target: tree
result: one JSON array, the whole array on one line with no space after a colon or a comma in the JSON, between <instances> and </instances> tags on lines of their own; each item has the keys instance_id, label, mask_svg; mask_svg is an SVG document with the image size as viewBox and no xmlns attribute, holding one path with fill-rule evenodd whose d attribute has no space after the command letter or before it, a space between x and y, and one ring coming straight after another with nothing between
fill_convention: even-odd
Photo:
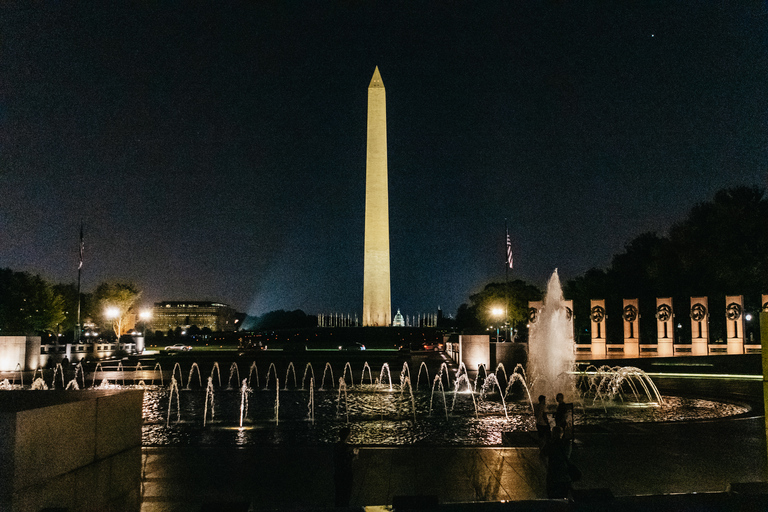
<instances>
[{"instance_id":1,"label":"tree","mask_svg":"<svg viewBox=\"0 0 768 512\"><path fill-rule=\"evenodd\" d=\"M507 283L490 283L480 292L470 296L471 305L462 304L457 312L457 325L460 329L467 330L483 329L492 326L506 325L512 328L525 331L528 317L528 302L542 299L542 292L535 286L528 284L521 280L515 280ZM501 316L494 314L495 310L501 311Z\"/></svg>"},{"instance_id":2,"label":"tree","mask_svg":"<svg viewBox=\"0 0 768 512\"><path fill-rule=\"evenodd\" d=\"M0 269L0 332L4 333L33 334L40 332L55 332L65 319L63 297L38 275L31 275L25 272L15 272L9 269Z\"/></svg>"},{"instance_id":3,"label":"tree","mask_svg":"<svg viewBox=\"0 0 768 512\"><path fill-rule=\"evenodd\" d=\"M763 189L756 187L737 187L718 191L713 200L695 205L686 218L672 227L669 236L663 237L653 233L643 233L626 245L623 253L614 256L611 265L606 271L594 269L568 282L564 288L565 295L574 300L578 332L583 333L589 326L588 308L590 299L605 299L607 311L621 311L622 299L638 298L640 302L640 333L642 338L655 339L655 303L657 297L672 297L681 319L687 316L686 305L691 296L706 296L710 298L710 311L723 310L718 303L727 295L744 295L747 309L759 307L760 294L768 290L768 221L768 202ZM621 339L623 327L619 313L607 316L607 334L610 339ZM710 328L713 340L724 336L724 316L714 314ZM681 322L684 331L689 326L689 322Z\"/></svg>"},{"instance_id":4,"label":"tree","mask_svg":"<svg viewBox=\"0 0 768 512\"><path fill-rule=\"evenodd\" d=\"M461 331L465 331L478 330L482 328L481 324L477 317L476 308L465 303L462 303L457 310L456 321L456 328Z\"/></svg>"},{"instance_id":5,"label":"tree","mask_svg":"<svg viewBox=\"0 0 768 512\"><path fill-rule=\"evenodd\" d=\"M141 291L133 284L119 283L110 283L104 282L99 285L94 293L94 300L98 306L104 327L113 330L118 340L125 331L125 326L127 317L132 307L141 295Z\"/></svg>"},{"instance_id":6,"label":"tree","mask_svg":"<svg viewBox=\"0 0 768 512\"><path fill-rule=\"evenodd\" d=\"M78 321L78 296L76 284L69 283L65 284L61 283L52 285L53 290L62 297L64 306L64 312L65 318L62 322L61 327L62 331L73 331ZM91 298L90 294L85 293L81 293L80 301L81 319L86 318Z\"/></svg>"},{"instance_id":7,"label":"tree","mask_svg":"<svg viewBox=\"0 0 768 512\"><path fill-rule=\"evenodd\" d=\"M261 330L285 329L308 328L312 328L317 326L317 320L315 316L307 316L303 310L286 311L284 310L274 310L257 317L253 320L254 330Z\"/></svg>"}]
</instances>

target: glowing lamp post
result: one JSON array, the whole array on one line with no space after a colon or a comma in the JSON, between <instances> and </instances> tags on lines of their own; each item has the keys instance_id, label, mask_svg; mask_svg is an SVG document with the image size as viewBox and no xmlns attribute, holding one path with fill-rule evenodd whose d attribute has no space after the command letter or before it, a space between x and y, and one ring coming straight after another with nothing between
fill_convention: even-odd
<instances>
[{"instance_id":1,"label":"glowing lamp post","mask_svg":"<svg viewBox=\"0 0 768 512\"><path fill-rule=\"evenodd\" d=\"M116 307L112 306L105 309L105 318L112 321L113 329L117 337L117 342L119 347L122 324L122 317L120 309Z\"/></svg>"},{"instance_id":2,"label":"glowing lamp post","mask_svg":"<svg viewBox=\"0 0 768 512\"><path fill-rule=\"evenodd\" d=\"M497 319L496 324L496 341L498 344L499 340L499 326L498 322L500 317L504 314L504 310L502 308L498 307L494 307L491 311L492 315Z\"/></svg>"},{"instance_id":3,"label":"glowing lamp post","mask_svg":"<svg viewBox=\"0 0 768 512\"><path fill-rule=\"evenodd\" d=\"M140 340L135 340L137 341L136 348L137 352L141 353L145 350L146 336L146 324L151 320L152 316L152 311L148 309L145 309L139 312L139 317L142 322L142 335Z\"/></svg>"},{"instance_id":4,"label":"glowing lamp post","mask_svg":"<svg viewBox=\"0 0 768 512\"><path fill-rule=\"evenodd\" d=\"M152 311L147 309L144 309L146 310L142 310L139 314L139 318L142 320L142 336L145 336L147 322L152 319Z\"/></svg>"}]
</instances>

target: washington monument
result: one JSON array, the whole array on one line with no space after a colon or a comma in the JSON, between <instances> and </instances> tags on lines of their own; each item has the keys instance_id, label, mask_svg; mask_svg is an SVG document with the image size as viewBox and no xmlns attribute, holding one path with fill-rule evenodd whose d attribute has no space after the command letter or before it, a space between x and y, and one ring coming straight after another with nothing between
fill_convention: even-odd
<instances>
[{"instance_id":1,"label":"washington monument","mask_svg":"<svg viewBox=\"0 0 768 512\"><path fill-rule=\"evenodd\" d=\"M366 184L364 263L363 318L363 326L391 326L390 270L389 245L388 188L386 121L386 106L385 89L377 66L368 89Z\"/></svg>"}]
</instances>

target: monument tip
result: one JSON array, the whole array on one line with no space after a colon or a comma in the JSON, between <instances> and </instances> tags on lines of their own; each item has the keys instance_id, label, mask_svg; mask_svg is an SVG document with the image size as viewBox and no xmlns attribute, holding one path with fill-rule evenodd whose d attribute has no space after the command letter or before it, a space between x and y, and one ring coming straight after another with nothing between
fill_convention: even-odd
<instances>
[{"instance_id":1,"label":"monument tip","mask_svg":"<svg viewBox=\"0 0 768 512\"><path fill-rule=\"evenodd\" d=\"M370 83L369 88L383 88L383 82L377 65L375 69L372 79Z\"/></svg>"}]
</instances>

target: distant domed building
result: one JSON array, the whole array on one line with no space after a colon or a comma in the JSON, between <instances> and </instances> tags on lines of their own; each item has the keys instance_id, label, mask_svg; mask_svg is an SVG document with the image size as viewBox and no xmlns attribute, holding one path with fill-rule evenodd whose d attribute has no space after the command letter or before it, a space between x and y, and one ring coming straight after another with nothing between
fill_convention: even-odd
<instances>
[{"instance_id":1,"label":"distant domed building","mask_svg":"<svg viewBox=\"0 0 768 512\"><path fill-rule=\"evenodd\" d=\"M405 326L405 322L403 316L400 311L399 308L393 320L392 325L394 327L403 327Z\"/></svg>"}]
</instances>

